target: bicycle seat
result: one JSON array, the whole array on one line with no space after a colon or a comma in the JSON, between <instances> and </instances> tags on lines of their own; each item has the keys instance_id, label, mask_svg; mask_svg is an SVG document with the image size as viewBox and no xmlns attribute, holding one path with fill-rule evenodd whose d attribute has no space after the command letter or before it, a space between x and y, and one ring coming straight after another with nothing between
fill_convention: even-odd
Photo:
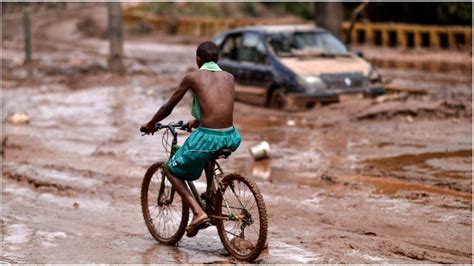
<instances>
[{"instance_id":1,"label":"bicycle seat","mask_svg":"<svg viewBox=\"0 0 474 266\"><path fill-rule=\"evenodd\" d=\"M228 158L232 153L233 151L231 149L227 149L226 148L218 150L214 156L214 159Z\"/></svg>"}]
</instances>

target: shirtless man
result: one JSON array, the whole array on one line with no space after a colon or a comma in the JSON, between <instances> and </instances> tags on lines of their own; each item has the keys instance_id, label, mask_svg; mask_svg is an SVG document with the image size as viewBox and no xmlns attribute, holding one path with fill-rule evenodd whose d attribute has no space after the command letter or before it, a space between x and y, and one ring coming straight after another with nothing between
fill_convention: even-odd
<instances>
[{"instance_id":1,"label":"shirtless man","mask_svg":"<svg viewBox=\"0 0 474 266\"><path fill-rule=\"evenodd\" d=\"M149 122L144 125L139 129L143 132L153 133L155 129L154 125L170 115L172 111L189 89L194 93L192 115L196 118L188 123L188 129L197 128L188 138L169 162L165 172L171 183L183 200L192 209L193 218L190 224L186 229L188 238L195 236L199 230L209 226L209 218L195 199L183 180L195 180L199 178L208 160L219 150L225 148L235 151L241 143L240 133L233 127L233 114L235 95L233 75L220 69L217 64L219 51L218 47L212 42L204 42L199 45L196 52L196 60L199 70L186 75L168 100L157 112Z\"/></svg>"}]
</instances>

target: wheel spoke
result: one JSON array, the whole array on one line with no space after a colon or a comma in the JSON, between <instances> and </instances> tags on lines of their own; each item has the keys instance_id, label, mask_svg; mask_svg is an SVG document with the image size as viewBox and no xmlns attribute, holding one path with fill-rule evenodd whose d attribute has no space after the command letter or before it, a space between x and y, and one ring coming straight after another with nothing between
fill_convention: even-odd
<instances>
[{"instance_id":1,"label":"wheel spoke","mask_svg":"<svg viewBox=\"0 0 474 266\"><path fill-rule=\"evenodd\" d=\"M238 254L245 257L255 253L255 248L262 249L262 242L266 237L266 231L264 235L261 234L262 230L266 230L267 227L262 227L260 212L261 208L258 198L258 192L254 191L252 185L243 177L235 176L225 181L229 184L222 191L224 202L219 202L219 212L218 216L228 217L234 215L239 219L235 220L221 220L220 228L226 248L232 249L228 251L233 254ZM239 238L239 241L234 242L234 238Z\"/></svg>"},{"instance_id":2,"label":"wheel spoke","mask_svg":"<svg viewBox=\"0 0 474 266\"><path fill-rule=\"evenodd\" d=\"M236 237L240 238L241 237L227 230L224 231Z\"/></svg>"},{"instance_id":3,"label":"wheel spoke","mask_svg":"<svg viewBox=\"0 0 474 266\"><path fill-rule=\"evenodd\" d=\"M172 186L166 178L162 184L162 169L160 166L153 174L148 184L147 197L147 209L150 220L147 224L151 233L160 240L167 241L175 236L179 229L184 214L182 210L183 204L179 194L174 193L173 204L165 204L170 201L171 197ZM164 185L163 192L160 199L158 198L161 185ZM162 206L157 206L158 202L162 203Z\"/></svg>"}]
</instances>

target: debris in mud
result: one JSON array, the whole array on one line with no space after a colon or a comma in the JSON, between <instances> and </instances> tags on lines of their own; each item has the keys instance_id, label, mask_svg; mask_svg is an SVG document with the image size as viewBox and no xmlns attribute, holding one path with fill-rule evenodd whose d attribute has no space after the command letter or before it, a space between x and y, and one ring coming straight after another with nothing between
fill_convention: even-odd
<instances>
[{"instance_id":1,"label":"debris in mud","mask_svg":"<svg viewBox=\"0 0 474 266\"><path fill-rule=\"evenodd\" d=\"M321 177L320 177L321 179L332 183L336 183L336 181L334 180L336 180L335 176L334 176L327 172L323 172L325 173L322 173Z\"/></svg>"},{"instance_id":2,"label":"debris in mud","mask_svg":"<svg viewBox=\"0 0 474 266\"><path fill-rule=\"evenodd\" d=\"M421 198L424 198L429 197L429 194L425 192L412 192L406 195L405 196L406 199L413 200L417 200Z\"/></svg>"},{"instance_id":3,"label":"debris in mud","mask_svg":"<svg viewBox=\"0 0 474 266\"><path fill-rule=\"evenodd\" d=\"M294 120L291 119L287 121L287 126L292 127L296 125L294 124L296 124Z\"/></svg>"},{"instance_id":4,"label":"debris in mud","mask_svg":"<svg viewBox=\"0 0 474 266\"><path fill-rule=\"evenodd\" d=\"M80 207L80 204L76 202L74 202L73 205L74 208L77 209Z\"/></svg>"},{"instance_id":5,"label":"debris in mud","mask_svg":"<svg viewBox=\"0 0 474 266\"><path fill-rule=\"evenodd\" d=\"M377 103L382 103L392 101L406 101L408 98L408 94L406 93L395 93L393 94L385 94L377 97L374 101Z\"/></svg>"},{"instance_id":6,"label":"debris in mud","mask_svg":"<svg viewBox=\"0 0 474 266\"><path fill-rule=\"evenodd\" d=\"M21 112L17 112L19 113L15 113L8 118L8 122L15 125L21 125L28 124L30 121L30 116L25 113Z\"/></svg>"},{"instance_id":7,"label":"debris in mud","mask_svg":"<svg viewBox=\"0 0 474 266\"><path fill-rule=\"evenodd\" d=\"M377 236L377 234L373 232L367 231L369 232L364 232L364 235L375 236Z\"/></svg>"}]
</instances>

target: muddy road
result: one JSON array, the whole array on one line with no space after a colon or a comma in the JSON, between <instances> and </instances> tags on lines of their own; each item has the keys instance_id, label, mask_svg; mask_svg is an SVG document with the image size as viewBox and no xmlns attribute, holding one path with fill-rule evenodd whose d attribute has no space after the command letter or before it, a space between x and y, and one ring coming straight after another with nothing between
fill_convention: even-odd
<instances>
[{"instance_id":1,"label":"muddy road","mask_svg":"<svg viewBox=\"0 0 474 266\"><path fill-rule=\"evenodd\" d=\"M255 179L265 199L269 216L268 250L255 262L273 263L468 263L472 261L471 210L472 206L471 75L458 69L436 72L423 69L401 69L392 65L381 70L394 87L426 89L424 94L394 94L376 99L346 97L339 103L296 113L289 113L236 103L235 122L243 137L243 144L223 165L225 171L242 173ZM194 239L184 238L174 247L161 245L152 238L145 227L140 208L140 185L147 166L165 158L160 135L142 137L138 131L139 125L148 119L164 101L186 71L194 68L194 45L163 43L158 40L128 37L125 47L128 73L122 78L105 72L107 45L105 40L83 37L74 25L88 13L98 18L105 17L104 9L84 11L69 11L53 16L47 14L34 16L34 61L31 67L24 67L18 18L10 17L1 21L4 28L2 94L2 263L191 263L234 262L224 251L214 227L203 230ZM249 147L263 140L269 141L272 151L272 159L256 162L250 158ZM189 119L191 98L188 94L166 121ZM7 120L14 112L26 112L32 120L26 125L14 125ZM201 179L197 188L204 189L204 183ZM180 143L187 135L181 134Z\"/></svg>"}]
</instances>

